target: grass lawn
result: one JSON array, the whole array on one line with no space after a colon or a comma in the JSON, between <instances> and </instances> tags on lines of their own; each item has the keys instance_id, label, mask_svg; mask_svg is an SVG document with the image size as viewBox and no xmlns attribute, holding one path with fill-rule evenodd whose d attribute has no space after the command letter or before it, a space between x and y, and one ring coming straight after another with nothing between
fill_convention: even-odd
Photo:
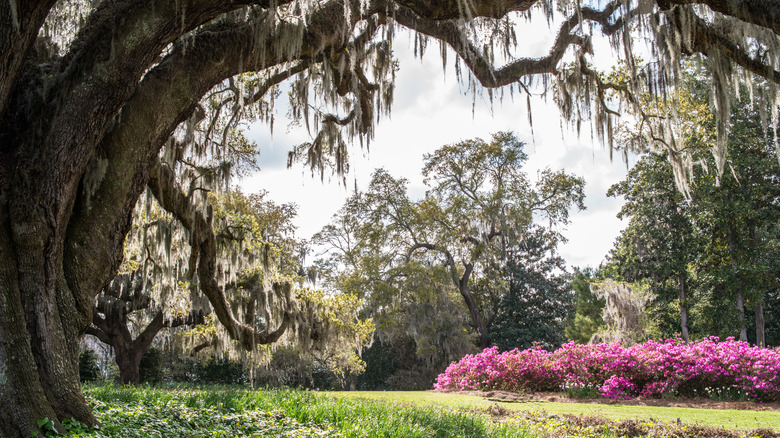
<instances>
[{"instance_id":1,"label":"grass lawn","mask_svg":"<svg viewBox=\"0 0 780 438\"><path fill-rule=\"evenodd\" d=\"M379 400L423 406L440 406L461 409L475 409L484 410L494 405L498 405L508 411L533 411L548 414L566 414L603 417L616 420L631 419L645 420L650 419L666 422L675 422L679 419L684 424L733 429L747 430L765 428L780 432L780 412L772 411L685 408L673 407L633 406L614 404L571 403L553 402L501 402L491 401L478 396L458 393L443 393L423 391L363 392L326 392L327 395L338 398Z\"/></svg>"}]
</instances>

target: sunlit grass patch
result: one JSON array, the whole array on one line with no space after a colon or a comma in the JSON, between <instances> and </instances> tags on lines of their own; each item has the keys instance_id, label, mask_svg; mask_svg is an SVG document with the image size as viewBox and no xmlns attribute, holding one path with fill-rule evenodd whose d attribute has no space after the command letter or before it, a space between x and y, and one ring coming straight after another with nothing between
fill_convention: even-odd
<instances>
[{"instance_id":1,"label":"sunlit grass patch","mask_svg":"<svg viewBox=\"0 0 780 438\"><path fill-rule=\"evenodd\" d=\"M542 411L529 411L520 413L512 418L510 422L526 427L546 437L555 438L645 437L656 438L766 438L779 436L769 429L737 430L729 430L706 426L684 424L676 421L662 421L654 419L639 420L635 419L612 420L601 417L596 417L548 414Z\"/></svg>"},{"instance_id":2,"label":"sunlit grass patch","mask_svg":"<svg viewBox=\"0 0 780 438\"><path fill-rule=\"evenodd\" d=\"M572 416L599 417L614 421L645 421L652 419L657 422L671 424L681 423L689 427L704 426L726 429L747 431L757 429L769 429L780 433L780 412L767 410L761 411L755 410L712 409L673 407L625 405L618 403L608 404L554 402L544 401L504 402L491 400L472 394L456 392L445 393L428 391L424 392L333 392L328 395L343 398L362 398L404 403L412 405L439 406L473 412L491 412L493 405L507 411L507 417L518 416L520 412L534 413L545 416Z\"/></svg>"}]
</instances>

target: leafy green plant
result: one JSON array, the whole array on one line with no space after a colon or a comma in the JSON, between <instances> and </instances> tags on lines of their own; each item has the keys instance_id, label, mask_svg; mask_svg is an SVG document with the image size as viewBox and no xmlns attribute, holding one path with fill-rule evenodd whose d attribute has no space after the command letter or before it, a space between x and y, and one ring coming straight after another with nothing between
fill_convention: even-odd
<instances>
[{"instance_id":1,"label":"leafy green plant","mask_svg":"<svg viewBox=\"0 0 780 438\"><path fill-rule=\"evenodd\" d=\"M582 386L580 387L566 387L565 391L568 397L573 398L594 398L600 395L597 388L592 386Z\"/></svg>"},{"instance_id":2,"label":"leafy green plant","mask_svg":"<svg viewBox=\"0 0 780 438\"><path fill-rule=\"evenodd\" d=\"M101 377L100 369L97 363L97 356L92 349L85 349L79 356L79 374L81 382L93 382L99 380Z\"/></svg>"},{"instance_id":3,"label":"leafy green plant","mask_svg":"<svg viewBox=\"0 0 780 438\"><path fill-rule=\"evenodd\" d=\"M243 365L239 362L221 358L216 358L212 357L204 361L194 363L192 369L195 382L203 384L239 384L247 382L247 377L243 369Z\"/></svg>"},{"instance_id":4,"label":"leafy green plant","mask_svg":"<svg viewBox=\"0 0 780 438\"><path fill-rule=\"evenodd\" d=\"M118 387L103 385L85 387L85 393L103 427L79 436L88 437L171 437L175 436L198 437L227 436L322 437L392 437L405 438L426 437L532 437L522 428L495 423L489 418L469 412L459 412L453 409L430 406L415 406L378 400L340 399L309 391L274 390L270 391L253 391L221 386L204 387L199 389L160 389L145 387Z\"/></svg>"},{"instance_id":5,"label":"leafy green plant","mask_svg":"<svg viewBox=\"0 0 780 438\"><path fill-rule=\"evenodd\" d=\"M141 359L139 367L140 382L145 383L152 383L154 384L162 382L163 378L162 365L162 352L156 348L151 348L145 352Z\"/></svg>"}]
</instances>

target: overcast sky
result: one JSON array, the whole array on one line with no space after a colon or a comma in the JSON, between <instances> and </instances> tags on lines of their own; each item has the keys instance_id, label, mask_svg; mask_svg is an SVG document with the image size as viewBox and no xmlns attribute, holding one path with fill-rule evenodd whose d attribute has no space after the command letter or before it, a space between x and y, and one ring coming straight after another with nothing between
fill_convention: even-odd
<instances>
[{"instance_id":1,"label":"overcast sky","mask_svg":"<svg viewBox=\"0 0 780 438\"><path fill-rule=\"evenodd\" d=\"M409 179L410 196L422 196L425 190L421 174L423 155L445 145L473 138L489 139L491 132L512 131L527 144L528 161L524 169L533 178L539 168L563 169L586 179L586 210L571 213L571 223L564 232L569 241L559 249L569 266L599 266L625 223L615 218L623 200L605 197L609 186L623 179L627 173L626 165L618 155L611 163L608 151L584 128L581 137L561 124L560 114L555 106L537 98L532 100L533 139L528 121L525 96L516 94L514 102L506 95L502 103L495 100L491 108L486 96L477 96L475 104L471 93L464 93L456 78L452 64L444 74L437 47L422 60L414 58L413 49L407 38L399 36L392 47L400 63L391 118L379 122L369 151L361 150L357 143L351 150L350 170L345 188L337 177L323 182L300 165L286 168L287 153L293 146L311 140L304 127L289 128L285 117L286 107L279 105L273 136L267 126L258 124L251 127L248 136L260 145L260 171L240 182L244 192L251 193L265 188L276 203L294 203L298 205L298 237L308 238L326 225L356 185L361 191L366 188L374 169L384 167L394 176ZM533 37L526 45L534 57L548 51L551 32L542 29L538 32L526 32ZM455 56L449 55L448 59L451 64Z\"/></svg>"}]
</instances>

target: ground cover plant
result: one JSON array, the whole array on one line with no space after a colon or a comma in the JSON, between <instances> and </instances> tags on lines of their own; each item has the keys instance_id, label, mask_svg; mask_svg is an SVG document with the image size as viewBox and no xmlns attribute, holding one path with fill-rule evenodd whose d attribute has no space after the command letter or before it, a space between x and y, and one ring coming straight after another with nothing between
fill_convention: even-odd
<instances>
[{"instance_id":1,"label":"ground cover plant","mask_svg":"<svg viewBox=\"0 0 780 438\"><path fill-rule=\"evenodd\" d=\"M235 386L180 387L176 388L124 387L87 384L85 393L102 426L95 431L77 422L66 422L70 432L62 436L99 438L106 437L354 437L611 437L636 436L692 437L774 437L780 425L777 412L751 411L722 411L711 409L687 409L610 405L595 405L599 410L584 410L595 406L583 403L502 403L463 393L413 392L346 392L324 393L294 390L251 390ZM741 423L725 424L723 418L742 419ZM43 430L54 423L43 419ZM713 418L699 416L711 414Z\"/></svg>"},{"instance_id":2,"label":"ground cover plant","mask_svg":"<svg viewBox=\"0 0 780 438\"><path fill-rule=\"evenodd\" d=\"M652 341L625 347L617 343L605 344L580 345L570 342L551 353L538 347L522 350L513 350L501 353L495 347L486 349L475 355L469 355L451 365L436 379L435 388L443 391L462 390L560 391L593 390L607 398L622 399L639 396L648 397L673 396L699 396L728 399L752 399L760 402L777 400L780 396L780 351L752 346L732 338L722 341L714 336L687 344L680 339Z\"/></svg>"},{"instance_id":3,"label":"ground cover plant","mask_svg":"<svg viewBox=\"0 0 780 438\"><path fill-rule=\"evenodd\" d=\"M308 391L280 390L251 390L226 387L179 388L120 387L108 385L85 386L85 394L101 424L100 429L88 429L75 422L67 437L120 437L124 438L145 437L373 437L534 437L523 426L498 423L485 416L440 407L403 405L373 400L339 399Z\"/></svg>"}]
</instances>

